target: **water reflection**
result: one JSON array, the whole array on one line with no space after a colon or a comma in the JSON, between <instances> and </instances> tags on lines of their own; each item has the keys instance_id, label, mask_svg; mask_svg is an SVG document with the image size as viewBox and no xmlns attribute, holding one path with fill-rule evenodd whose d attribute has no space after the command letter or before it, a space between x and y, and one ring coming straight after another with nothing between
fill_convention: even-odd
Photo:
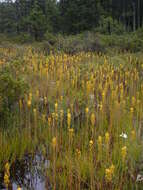
<instances>
[{"instance_id":1,"label":"water reflection","mask_svg":"<svg viewBox=\"0 0 143 190\"><path fill-rule=\"evenodd\" d=\"M11 166L10 173L10 179L11 183L9 187L9 190L17 190L18 185L19 186L23 189L21 190L42 190L51 189L49 184L47 188L46 178L44 175L46 167L47 169L49 165L49 161L44 158L41 153L36 153L35 155L29 154L30 155L25 155L23 159L19 161L20 160L16 160ZM3 183L4 172L1 172L0 175L0 190L6 190Z\"/></svg>"}]
</instances>

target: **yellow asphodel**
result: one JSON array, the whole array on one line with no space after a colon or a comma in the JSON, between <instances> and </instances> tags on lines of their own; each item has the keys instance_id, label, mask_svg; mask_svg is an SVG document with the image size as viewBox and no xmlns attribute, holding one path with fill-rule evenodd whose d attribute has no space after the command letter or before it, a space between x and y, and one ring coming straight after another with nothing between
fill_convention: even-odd
<instances>
[{"instance_id":1,"label":"yellow asphodel","mask_svg":"<svg viewBox=\"0 0 143 190\"><path fill-rule=\"evenodd\" d=\"M134 140L136 136L136 134L135 130L132 130L131 132L131 136L132 140Z\"/></svg>"},{"instance_id":2,"label":"yellow asphodel","mask_svg":"<svg viewBox=\"0 0 143 190\"><path fill-rule=\"evenodd\" d=\"M30 99L27 101L27 105L29 109L31 106L31 101Z\"/></svg>"},{"instance_id":3,"label":"yellow asphodel","mask_svg":"<svg viewBox=\"0 0 143 190\"><path fill-rule=\"evenodd\" d=\"M89 110L89 108L87 107L85 108L86 116L88 116Z\"/></svg>"},{"instance_id":4,"label":"yellow asphodel","mask_svg":"<svg viewBox=\"0 0 143 190\"><path fill-rule=\"evenodd\" d=\"M108 144L109 144L110 138L109 133L107 131L105 134L105 143Z\"/></svg>"},{"instance_id":5,"label":"yellow asphodel","mask_svg":"<svg viewBox=\"0 0 143 190\"><path fill-rule=\"evenodd\" d=\"M9 177L5 172L4 177L4 182L7 189L8 189L9 184L10 182Z\"/></svg>"},{"instance_id":6,"label":"yellow asphodel","mask_svg":"<svg viewBox=\"0 0 143 190\"><path fill-rule=\"evenodd\" d=\"M36 112L37 112L36 108L33 109L34 116L36 116Z\"/></svg>"},{"instance_id":7,"label":"yellow asphodel","mask_svg":"<svg viewBox=\"0 0 143 190\"><path fill-rule=\"evenodd\" d=\"M79 159L81 156L81 151L78 149L76 149L76 154Z\"/></svg>"},{"instance_id":8,"label":"yellow asphodel","mask_svg":"<svg viewBox=\"0 0 143 190\"><path fill-rule=\"evenodd\" d=\"M92 113L90 118L92 126L96 125L95 124L95 115L96 114Z\"/></svg>"},{"instance_id":9,"label":"yellow asphodel","mask_svg":"<svg viewBox=\"0 0 143 190\"><path fill-rule=\"evenodd\" d=\"M130 109L131 114L132 113L134 112L134 108L132 106Z\"/></svg>"},{"instance_id":10,"label":"yellow asphodel","mask_svg":"<svg viewBox=\"0 0 143 190\"><path fill-rule=\"evenodd\" d=\"M19 186L17 189L18 190L22 190Z\"/></svg>"},{"instance_id":11,"label":"yellow asphodel","mask_svg":"<svg viewBox=\"0 0 143 190\"><path fill-rule=\"evenodd\" d=\"M105 169L105 178L107 182L111 182L113 178L115 168L116 167L112 164L109 168Z\"/></svg>"},{"instance_id":12,"label":"yellow asphodel","mask_svg":"<svg viewBox=\"0 0 143 190\"><path fill-rule=\"evenodd\" d=\"M67 120L68 128L70 128L71 122L71 113L69 111L67 114Z\"/></svg>"},{"instance_id":13,"label":"yellow asphodel","mask_svg":"<svg viewBox=\"0 0 143 190\"><path fill-rule=\"evenodd\" d=\"M4 183L7 189L8 189L10 181L10 173L9 169L10 171L10 166L8 162L5 164L4 180Z\"/></svg>"},{"instance_id":14,"label":"yellow asphodel","mask_svg":"<svg viewBox=\"0 0 143 190\"><path fill-rule=\"evenodd\" d=\"M121 153L123 162L124 160L125 162L125 160L127 153L127 147L125 145L123 148L122 146Z\"/></svg>"},{"instance_id":15,"label":"yellow asphodel","mask_svg":"<svg viewBox=\"0 0 143 190\"><path fill-rule=\"evenodd\" d=\"M57 143L57 141L56 137L53 137L52 142L52 146L55 147L56 147Z\"/></svg>"},{"instance_id":16,"label":"yellow asphodel","mask_svg":"<svg viewBox=\"0 0 143 190\"><path fill-rule=\"evenodd\" d=\"M93 140L90 140L89 143L90 151L92 148L94 143Z\"/></svg>"},{"instance_id":17,"label":"yellow asphodel","mask_svg":"<svg viewBox=\"0 0 143 190\"><path fill-rule=\"evenodd\" d=\"M71 133L71 135L74 131L74 129L73 128L69 128L69 133Z\"/></svg>"},{"instance_id":18,"label":"yellow asphodel","mask_svg":"<svg viewBox=\"0 0 143 190\"><path fill-rule=\"evenodd\" d=\"M57 112L58 107L58 103L56 101L55 106L55 112Z\"/></svg>"},{"instance_id":19,"label":"yellow asphodel","mask_svg":"<svg viewBox=\"0 0 143 190\"><path fill-rule=\"evenodd\" d=\"M97 141L99 149L102 145L102 138L103 137L99 136Z\"/></svg>"},{"instance_id":20,"label":"yellow asphodel","mask_svg":"<svg viewBox=\"0 0 143 190\"><path fill-rule=\"evenodd\" d=\"M51 120L52 120L50 116L48 118L48 123L49 127L51 124Z\"/></svg>"},{"instance_id":21,"label":"yellow asphodel","mask_svg":"<svg viewBox=\"0 0 143 190\"><path fill-rule=\"evenodd\" d=\"M69 133L69 137L72 138L74 134L74 129L72 128L68 128Z\"/></svg>"}]
</instances>

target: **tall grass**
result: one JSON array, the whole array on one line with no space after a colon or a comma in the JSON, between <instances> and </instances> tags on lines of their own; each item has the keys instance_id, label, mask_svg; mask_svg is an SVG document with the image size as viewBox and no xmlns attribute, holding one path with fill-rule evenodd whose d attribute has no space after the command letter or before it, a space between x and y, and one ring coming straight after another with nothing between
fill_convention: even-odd
<instances>
[{"instance_id":1,"label":"tall grass","mask_svg":"<svg viewBox=\"0 0 143 190\"><path fill-rule=\"evenodd\" d=\"M135 180L140 172L140 165L142 150L142 132L143 110L143 86L142 82L143 78L143 64L142 57L137 57L132 54L123 53L110 57L106 55L90 53L79 53L75 55L55 54L51 53L48 57L41 53L36 53L30 48L24 50L21 59L20 69L17 74L16 66L12 67L13 63L13 59L19 59L16 55L16 50L8 49L0 49L0 54L4 57L1 65L2 69L9 62L12 68L11 72L16 72L15 77L22 76L25 81L29 84L30 88L15 104L15 118L11 126L6 129L1 127L0 134L0 158L1 168L7 162L11 165L16 158L21 159L24 154L28 152L33 152L37 149L43 153L44 157L50 161L50 165L46 170L45 174L53 189L92 189L137 189L139 183ZM7 58L11 58L10 62Z\"/></svg>"}]
</instances>

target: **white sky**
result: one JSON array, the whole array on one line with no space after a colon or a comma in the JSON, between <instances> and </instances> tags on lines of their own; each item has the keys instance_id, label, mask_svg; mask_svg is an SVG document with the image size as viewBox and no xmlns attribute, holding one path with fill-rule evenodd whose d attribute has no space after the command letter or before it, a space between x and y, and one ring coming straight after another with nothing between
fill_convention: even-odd
<instances>
[{"instance_id":1,"label":"white sky","mask_svg":"<svg viewBox=\"0 0 143 190\"><path fill-rule=\"evenodd\" d=\"M4 2L6 0L0 0L0 2ZM14 2L16 0L11 0ZM57 0L58 3L60 0Z\"/></svg>"}]
</instances>

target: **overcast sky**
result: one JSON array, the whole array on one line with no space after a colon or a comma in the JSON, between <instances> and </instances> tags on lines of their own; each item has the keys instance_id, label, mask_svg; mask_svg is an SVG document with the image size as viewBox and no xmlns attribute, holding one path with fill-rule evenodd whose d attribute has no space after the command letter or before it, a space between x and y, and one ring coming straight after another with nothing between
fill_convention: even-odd
<instances>
[{"instance_id":1,"label":"overcast sky","mask_svg":"<svg viewBox=\"0 0 143 190\"><path fill-rule=\"evenodd\" d=\"M5 0L0 0L0 2L3 2L7 0ZM16 0L11 0L14 2ZM57 0L57 2L59 1L61 0Z\"/></svg>"}]
</instances>

